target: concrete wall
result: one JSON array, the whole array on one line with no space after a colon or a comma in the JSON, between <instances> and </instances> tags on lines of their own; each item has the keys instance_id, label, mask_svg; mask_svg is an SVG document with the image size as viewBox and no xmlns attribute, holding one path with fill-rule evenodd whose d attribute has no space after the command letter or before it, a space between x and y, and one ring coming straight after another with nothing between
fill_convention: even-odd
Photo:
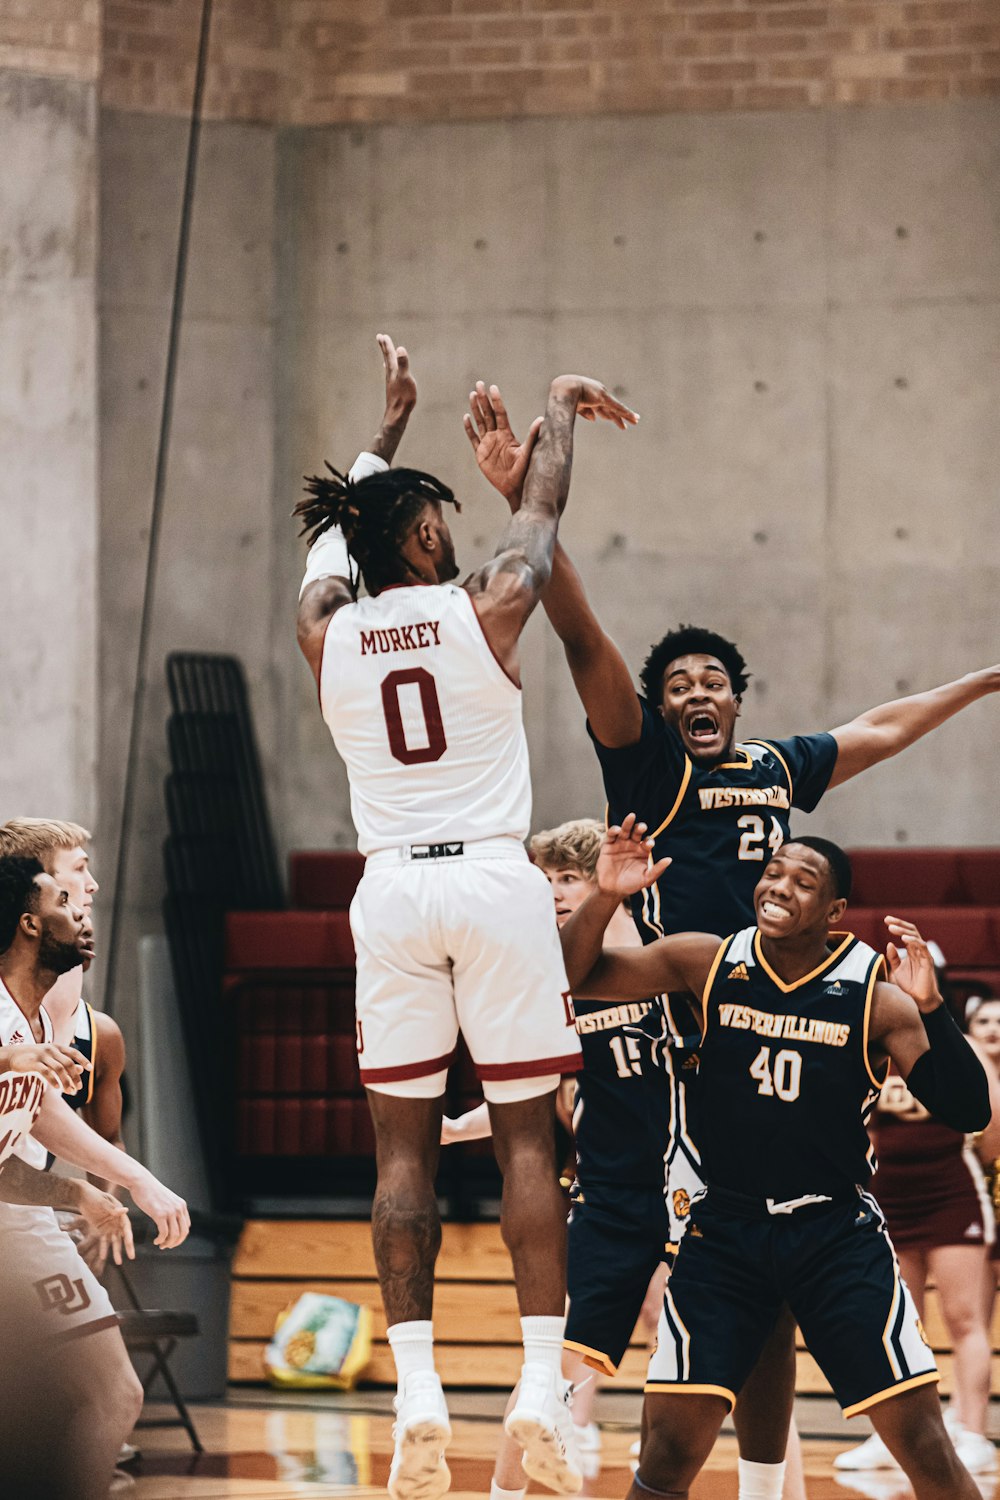
<instances>
[{"instance_id":1,"label":"concrete wall","mask_svg":"<svg viewBox=\"0 0 1000 1500\"><path fill-rule=\"evenodd\" d=\"M72 816L88 823L95 817L97 621L96 598L97 487L96 310L95 302L97 153L95 86L85 78L35 76L0 70L0 131L4 160L0 184L0 516L3 544L3 623L0 632L0 680L3 684L3 752L0 756L0 821L17 814Z\"/></svg>"},{"instance_id":2,"label":"concrete wall","mask_svg":"<svg viewBox=\"0 0 1000 1500\"><path fill-rule=\"evenodd\" d=\"M401 457L440 472L470 502L456 526L464 562L487 555L503 522L503 506L477 476L459 421L474 378L498 379L522 428L540 406L551 374L578 367L611 381L644 415L636 433L583 427L566 534L603 617L637 667L649 643L678 619L707 620L742 641L754 672L745 728L772 735L834 726L874 702L957 675L1000 654L994 620L1000 568L992 543L998 461L996 352L1000 327L1000 107L982 104L883 111L315 129L212 125L205 131L182 347L118 1005L129 1024L136 936L160 926L166 702L162 665L168 649L235 650L246 663L281 848L352 845L345 775L317 711L313 682L294 645L293 614L303 557L289 515L305 473L327 456L346 463L373 432L381 411L381 367L373 336L383 326L412 346L421 401ZM109 875L119 813L185 141L182 123L107 111L102 122L100 859ZM1000 839L992 766L1000 701L978 705L931 741L834 795L816 823L850 842L986 842ZM600 781L559 645L539 615L526 637L526 706L539 824L601 807Z\"/></svg>"},{"instance_id":3,"label":"concrete wall","mask_svg":"<svg viewBox=\"0 0 1000 1500\"><path fill-rule=\"evenodd\" d=\"M161 849L166 830L162 779L167 774L165 657L172 650L236 651L246 666L265 760L281 757L271 693L273 360L272 355L274 138L266 128L217 123L203 132L158 574L139 788L131 846L117 1011L128 1023L135 998L137 937L159 927L164 882ZM183 122L105 111L101 122L101 661L100 852L107 876L116 851L159 427L187 132Z\"/></svg>"},{"instance_id":4,"label":"concrete wall","mask_svg":"<svg viewBox=\"0 0 1000 1500\"><path fill-rule=\"evenodd\" d=\"M497 379L521 428L539 408L551 374L581 368L612 383L644 416L637 433L583 429L565 534L603 618L637 667L651 641L677 620L707 622L740 640L755 675L744 713L746 731L777 734L833 727L874 703L951 678L1000 657L995 523L1000 452L997 357L1000 334L1000 106L974 104L814 114L591 119L282 132L279 141L280 242L275 476L281 511L304 470L327 456L346 463L367 439L381 408L375 330L385 327L412 349L421 402L401 458L438 472L471 502L456 527L466 565L487 553L502 524L502 506L477 476L459 423L471 380ZM927 742L833 795L815 824L852 843L982 843L1000 839L994 768L1000 701L979 704ZM274 644L284 755L278 792L283 836L292 845L351 841L342 772L317 714L311 682L275 618ZM526 703L539 824L599 808L600 783L559 646L539 618L527 636ZM280 550L283 598L293 598L301 563L290 544Z\"/></svg>"}]
</instances>

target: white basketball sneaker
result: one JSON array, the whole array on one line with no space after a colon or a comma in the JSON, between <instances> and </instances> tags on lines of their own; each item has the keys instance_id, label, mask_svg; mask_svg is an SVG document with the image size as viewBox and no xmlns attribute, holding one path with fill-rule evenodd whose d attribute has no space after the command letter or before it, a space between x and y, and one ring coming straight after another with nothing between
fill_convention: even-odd
<instances>
[{"instance_id":1,"label":"white basketball sneaker","mask_svg":"<svg viewBox=\"0 0 1000 1500\"><path fill-rule=\"evenodd\" d=\"M836 1456L833 1460L833 1467L840 1470L865 1471L900 1468L898 1464L878 1435L874 1432L865 1442Z\"/></svg>"},{"instance_id":2,"label":"white basketball sneaker","mask_svg":"<svg viewBox=\"0 0 1000 1500\"><path fill-rule=\"evenodd\" d=\"M523 1449L522 1464L527 1476L559 1494L577 1494L582 1487L583 1477L570 1406L573 1386L556 1378L548 1366L537 1363L522 1366L517 1402L505 1421L505 1431Z\"/></svg>"},{"instance_id":3,"label":"white basketball sneaker","mask_svg":"<svg viewBox=\"0 0 1000 1500\"><path fill-rule=\"evenodd\" d=\"M601 1468L602 1434L595 1421L581 1426L574 1423L574 1434L582 1472L585 1479L593 1479L597 1477Z\"/></svg>"},{"instance_id":4,"label":"white basketball sneaker","mask_svg":"<svg viewBox=\"0 0 1000 1500\"><path fill-rule=\"evenodd\" d=\"M452 1437L448 1414L439 1378L435 1373L416 1372L406 1376L394 1403L396 1418L393 1428L395 1446L387 1487L392 1500L439 1500L449 1489L452 1478L443 1454Z\"/></svg>"},{"instance_id":5,"label":"white basketball sneaker","mask_svg":"<svg viewBox=\"0 0 1000 1500\"><path fill-rule=\"evenodd\" d=\"M992 1473L997 1467L997 1450L989 1439L961 1427L953 1438L955 1448L961 1462L971 1474Z\"/></svg>"}]
</instances>

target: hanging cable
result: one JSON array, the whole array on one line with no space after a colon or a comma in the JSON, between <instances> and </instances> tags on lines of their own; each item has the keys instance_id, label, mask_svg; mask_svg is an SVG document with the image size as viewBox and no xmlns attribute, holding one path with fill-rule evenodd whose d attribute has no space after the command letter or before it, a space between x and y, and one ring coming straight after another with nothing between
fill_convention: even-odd
<instances>
[{"instance_id":1,"label":"hanging cable","mask_svg":"<svg viewBox=\"0 0 1000 1500\"><path fill-rule=\"evenodd\" d=\"M129 847L134 813L139 756L148 681L148 655L153 620L159 546L170 446L177 370L197 172L213 0L202 0L199 38L183 190L152 503L125 775L119 828L110 924L107 945L109 965L103 999L105 1009L113 1015L119 964L120 937L127 884Z\"/></svg>"}]
</instances>

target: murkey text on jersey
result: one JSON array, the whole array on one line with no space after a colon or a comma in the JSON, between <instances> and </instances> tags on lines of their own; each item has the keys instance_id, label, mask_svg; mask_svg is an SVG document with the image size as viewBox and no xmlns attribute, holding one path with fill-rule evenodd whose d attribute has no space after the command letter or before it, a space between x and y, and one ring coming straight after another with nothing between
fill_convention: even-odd
<instances>
[{"instance_id":1,"label":"murkey text on jersey","mask_svg":"<svg viewBox=\"0 0 1000 1500\"><path fill-rule=\"evenodd\" d=\"M360 631L360 647L362 656L420 649L440 645L440 621L421 621L414 624Z\"/></svg>"}]
</instances>

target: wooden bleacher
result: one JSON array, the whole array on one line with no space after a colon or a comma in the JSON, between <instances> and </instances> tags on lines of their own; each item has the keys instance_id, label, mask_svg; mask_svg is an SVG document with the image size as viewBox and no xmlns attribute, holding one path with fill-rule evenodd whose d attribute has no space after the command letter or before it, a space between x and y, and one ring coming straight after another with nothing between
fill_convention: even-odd
<instances>
[{"instance_id":1,"label":"wooden bleacher","mask_svg":"<svg viewBox=\"0 0 1000 1500\"><path fill-rule=\"evenodd\" d=\"M395 1386L395 1377L378 1290L368 1223L297 1220L257 1220L246 1224L234 1261L229 1340L229 1379L236 1384L263 1381L263 1354L279 1312L304 1291L324 1292L371 1305L375 1315L373 1356L361 1384ZM438 1267L434 1317L438 1368L445 1386L510 1388L518 1376L521 1360L520 1331L510 1261L495 1222L469 1225L445 1224ZM950 1391L951 1359L948 1337L935 1291L928 1292L926 1330L942 1372L942 1390ZM646 1350L637 1341L629 1350L615 1383L622 1390L641 1390L647 1362ZM798 1394L829 1394L828 1385L809 1354L800 1347L797 1358ZM1000 1389L1000 1311L993 1321L993 1389Z\"/></svg>"}]
</instances>

